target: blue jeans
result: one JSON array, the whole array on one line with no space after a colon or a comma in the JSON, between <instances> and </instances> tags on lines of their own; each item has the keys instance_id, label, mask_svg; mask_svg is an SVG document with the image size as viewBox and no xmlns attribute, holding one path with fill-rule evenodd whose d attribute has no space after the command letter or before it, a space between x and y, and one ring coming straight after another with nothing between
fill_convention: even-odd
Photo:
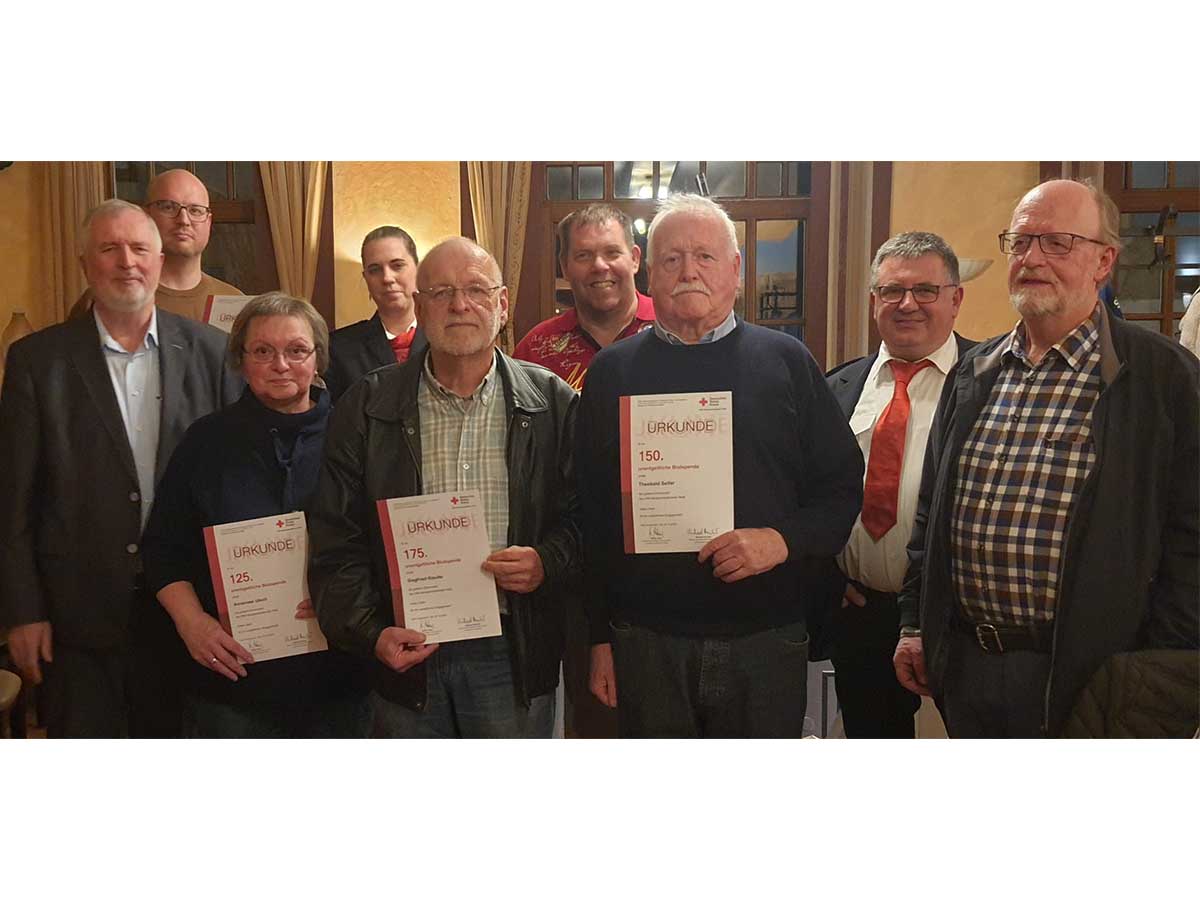
<instances>
[{"instance_id":1,"label":"blue jeans","mask_svg":"<svg viewBox=\"0 0 1200 900\"><path fill-rule=\"evenodd\" d=\"M425 662L427 685L426 704L423 710L412 710L372 693L371 700L375 713L376 736L394 738L552 738L555 717L555 696L553 692L532 699L528 708L519 703L513 682L507 639L500 636L442 644Z\"/></svg>"},{"instance_id":2,"label":"blue jeans","mask_svg":"<svg viewBox=\"0 0 1200 900\"><path fill-rule=\"evenodd\" d=\"M614 663L618 695L618 721L620 737L716 737L721 738L802 737L807 696L807 632L803 621L739 637L689 637L662 633L643 627L619 622L612 625Z\"/></svg>"},{"instance_id":3,"label":"blue jeans","mask_svg":"<svg viewBox=\"0 0 1200 900\"><path fill-rule=\"evenodd\" d=\"M235 705L212 701L195 694L189 694L184 700L183 733L187 738L365 738L371 734L371 708L366 696L356 696L298 704L259 703Z\"/></svg>"}]
</instances>

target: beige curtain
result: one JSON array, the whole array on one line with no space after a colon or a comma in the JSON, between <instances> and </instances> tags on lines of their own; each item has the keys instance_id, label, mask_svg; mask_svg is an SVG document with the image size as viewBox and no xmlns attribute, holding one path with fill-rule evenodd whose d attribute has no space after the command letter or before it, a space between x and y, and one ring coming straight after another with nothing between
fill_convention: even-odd
<instances>
[{"instance_id":1,"label":"beige curtain","mask_svg":"<svg viewBox=\"0 0 1200 900\"><path fill-rule=\"evenodd\" d=\"M46 214L43 220L42 242L46 253L48 280L46 291L30 305L29 318L35 327L42 328L65 320L67 312L85 289L86 283L79 261L77 241L80 226L87 212L110 196L109 164L105 162L54 162L41 164L45 169L43 197Z\"/></svg>"},{"instance_id":2,"label":"beige curtain","mask_svg":"<svg viewBox=\"0 0 1200 900\"><path fill-rule=\"evenodd\" d=\"M500 336L500 346L506 352L511 353L513 348L513 322L519 289L529 205L531 162L467 162L471 204L478 243L499 262L507 286L510 306L508 321Z\"/></svg>"},{"instance_id":3,"label":"beige curtain","mask_svg":"<svg viewBox=\"0 0 1200 900\"><path fill-rule=\"evenodd\" d=\"M311 299L316 277L321 223L328 163L324 161L315 162L307 161L272 162L262 161L260 167L281 290L291 295Z\"/></svg>"}]
</instances>

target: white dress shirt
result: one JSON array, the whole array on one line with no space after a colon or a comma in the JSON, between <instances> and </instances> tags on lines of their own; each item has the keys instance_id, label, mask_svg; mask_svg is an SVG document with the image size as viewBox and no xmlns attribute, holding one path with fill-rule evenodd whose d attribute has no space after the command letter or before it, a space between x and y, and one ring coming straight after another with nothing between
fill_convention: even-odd
<instances>
[{"instance_id":1,"label":"white dress shirt","mask_svg":"<svg viewBox=\"0 0 1200 900\"><path fill-rule=\"evenodd\" d=\"M895 593L900 590L907 567L906 548L911 535L916 509L926 447L932 421L946 376L959 357L956 336L952 333L942 345L926 358L934 364L916 373L908 387L910 409L901 474L896 524L876 542L862 525L861 516L856 520L846 546L838 557L839 566L848 577L878 591ZM885 345L881 344L878 356L867 375L863 390L849 422L865 460L869 461L873 431L880 416L893 397L895 381L889 360L894 358Z\"/></svg>"}]
</instances>

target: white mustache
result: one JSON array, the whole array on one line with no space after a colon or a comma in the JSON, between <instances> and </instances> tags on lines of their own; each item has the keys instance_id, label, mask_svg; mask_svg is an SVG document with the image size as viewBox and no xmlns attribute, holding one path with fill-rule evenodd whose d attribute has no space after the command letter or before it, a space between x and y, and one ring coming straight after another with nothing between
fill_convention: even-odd
<instances>
[{"instance_id":1,"label":"white mustache","mask_svg":"<svg viewBox=\"0 0 1200 900\"><path fill-rule=\"evenodd\" d=\"M686 282L678 284L671 292L671 296L686 292L697 292L711 296L711 293L703 283L697 281L693 282Z\"/></svg>"}]
</instances>

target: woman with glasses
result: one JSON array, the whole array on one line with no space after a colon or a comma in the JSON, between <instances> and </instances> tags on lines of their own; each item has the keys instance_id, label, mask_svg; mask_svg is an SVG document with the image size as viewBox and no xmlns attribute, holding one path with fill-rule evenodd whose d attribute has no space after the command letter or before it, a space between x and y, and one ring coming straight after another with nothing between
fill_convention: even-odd
<instances>
[{"instance_id":1,"label":"woman with glasses","mask_svg":"<svg viewBox=\"0 0 1200 900\"><path fill-rule=\"evenodd\" d=\"M315 490L330 407L329 397L319 377L329 362L328 326L309 302L274 291L251 300L234 321L228 344L228 365L243 376L247 386L239 402L194 423L173 455L159 487L143 542L147 584L170 615L193 662L183 721L186 737L365 737L370 728L366 673L359 662L334 649L259 662L220 625L203 532L205 527L305 510ZM315 616L309 601L298 596L295 615L298 620Z\"/></svg>"}]
</instances>

